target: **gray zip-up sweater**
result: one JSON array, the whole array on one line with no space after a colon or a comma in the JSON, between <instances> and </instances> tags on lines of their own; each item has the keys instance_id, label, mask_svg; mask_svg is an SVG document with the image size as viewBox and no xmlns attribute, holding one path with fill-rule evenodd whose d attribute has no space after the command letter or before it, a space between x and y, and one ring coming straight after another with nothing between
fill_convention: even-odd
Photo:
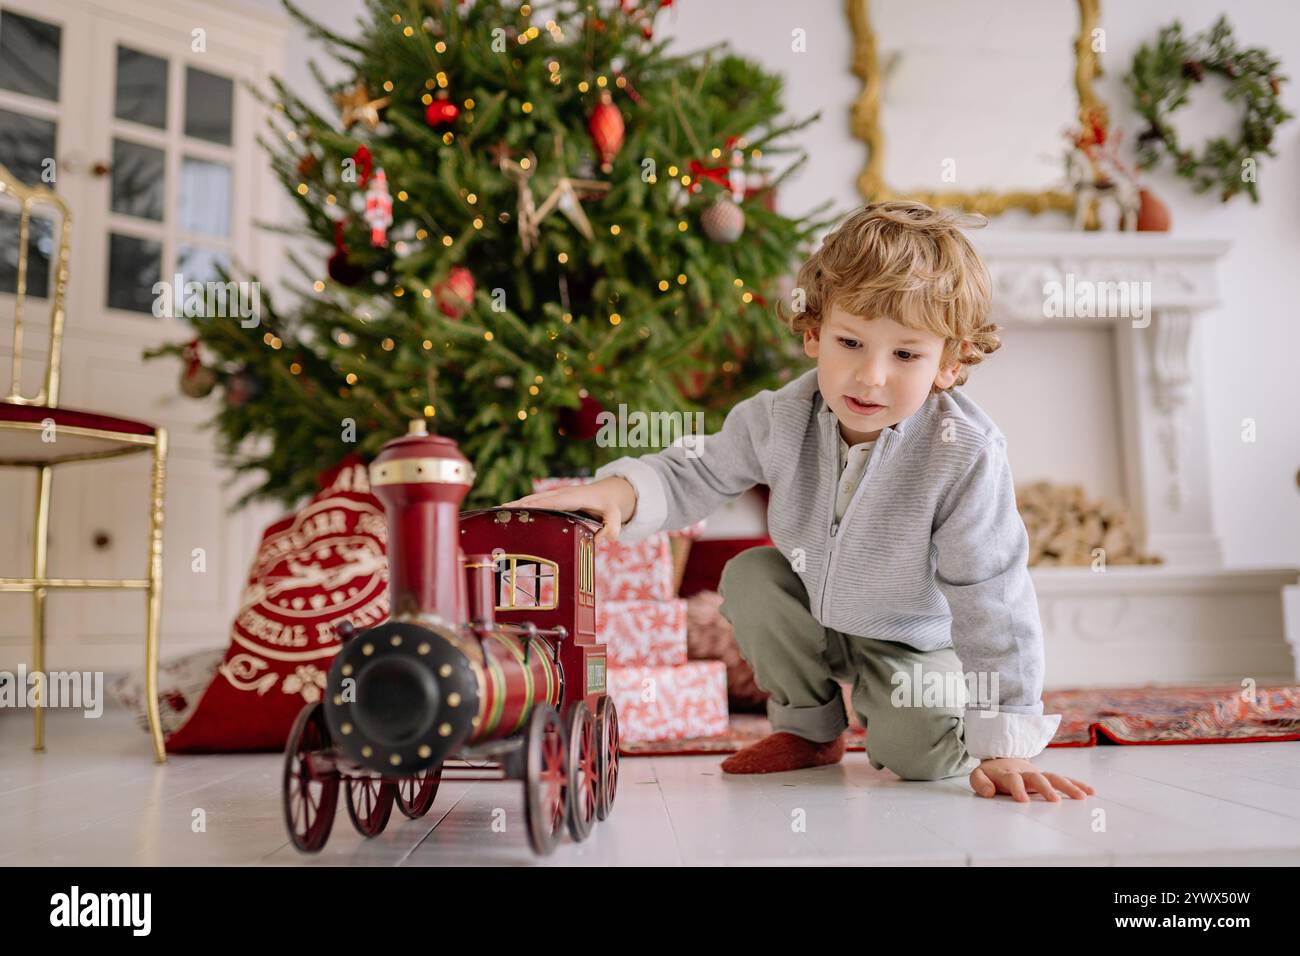
<instances>
[{"instance_id":1,"label":"gray zip-up sweater","mask_svg":"<svg viewBox=\"0 0 1300 956\"><path fill-rule=\"evenodd\" d=\"M734 405L717 434L687 437L657 453L613 461L596 470L595 479L621 474L637 491L637 507L620 538L630 543L657 531L687 527L760 482L769 486L768 534L804 583L815 619L842 633L898 642L926 651L954 646L966 672L967 688L957 689L967 709L966 748L975 757L1033 757L1047 747L1061 718L1042 714L1043 639L1035 591L1027 568L1028 536L1016 505L1004 434L959 387L930 397L912 416L882 430L841 521L834 520L837 485L841 475L839 422L819 393L815 367L776 390L765 390Z\"/></svg>"}]
</instances>

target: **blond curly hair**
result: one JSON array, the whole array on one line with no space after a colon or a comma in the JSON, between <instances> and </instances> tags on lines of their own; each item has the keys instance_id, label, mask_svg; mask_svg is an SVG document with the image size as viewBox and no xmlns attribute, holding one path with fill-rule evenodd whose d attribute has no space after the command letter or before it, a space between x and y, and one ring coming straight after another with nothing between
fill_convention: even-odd
<instances>
[{"instance_id":1,"label":"blond curly hair","mask_svg":"<svg viewBox=\"0 0 1300 956\"><path fill-rule=\"evenodd\" d=\"M872 318L886 316L910 328L928 331L945 339L940 368L961 363L953 388L966 382L971 368L1000 347L1000 327L987 321L991 306L991 281L984 263L961 229L983 227L988 221L982 216L935 209L916 201L892 200L870 203L847 218L799 270L790 303L784 297L777 305L779 319L798 336L821 325L835 304L853 314ZM943 390L932 385L931 395ZM795 309L801 297L803 309Z\"/></svg>"}]
</instances>

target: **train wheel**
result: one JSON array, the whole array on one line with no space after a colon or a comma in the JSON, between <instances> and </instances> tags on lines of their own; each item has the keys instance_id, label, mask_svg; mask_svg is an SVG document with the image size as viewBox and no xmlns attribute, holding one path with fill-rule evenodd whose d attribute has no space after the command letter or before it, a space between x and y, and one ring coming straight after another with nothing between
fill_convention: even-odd
<instances>
[{"instance_id":1,"label":"train wheel","mask_svg":"<svg viewBox=\"0 0 1300 956\"><path fill-rule=\"evenodd\" d=\"M339 788L339 778L335 770L313 777L310 757L329 748L330 742L322 704L307 704L300 712L291 731L286 747L282 792L284 817L291 840L297 849L304 852L318 852L326 843L334 821Z\"/></svg>"},{"instance_id":2,"label":"train wheel","mask_svg":"<svg viewBox=\"0 0 1300 956\"><path fill-rule=\"evenodd\" d=\"M616 708L612 698L606 695L597 703L596 736L599 742L597 767L600 784L597 805L597 815L600 820L606 819L612 810L617 790L621 739Z\"/></svg>"},{"instance_id":3,"label":"train wheel","mask_svg":"<svg viewBox=\"0 0 1300 956\"><path fill-rule=\"evenodd\" d=\"M397 790L397 784L383 781L378 777L362 776L349 778L346 793L346 801L349 815L356 829L365 837L372 838L382 833L390 818Z\"/></svg>"},{"instance_id":4,"label":"train wheel","mask_svg":"<svg viewBox=\"0 0 1300 956\"><path fill-rule=\"evenodd\" d=\"M597 763L598 744L595 732L595 722L589 707L582 701L578 701L571 708L568 727L568 816L569 830L575 841L586 840L595 824L600 784Z\"/></svg>"},{"instance_id":5,"label":"train wheel","mask_svg":"<svg viewBox=\"0 0 1300 956\"><path fill-rule=\"evenodd\" d=\"M535 853L545 855L552 852L564 826L567 803L567 747L565 728L556 709L548 704L533 708L526 733L524 789L529 841Z\"/></svg>"},{"instance_id":6,"label":"train wheel","mask_svg":"<svg viewBox=\"0 0 1300 956\"><path fill-rule=\"evenodd\" d=\"M412 819L420 818L432 808L442 775L442 764L440 763L413 776L405 778L397 784L396 804L401 813Z\"/></svg>"}]
</instances>

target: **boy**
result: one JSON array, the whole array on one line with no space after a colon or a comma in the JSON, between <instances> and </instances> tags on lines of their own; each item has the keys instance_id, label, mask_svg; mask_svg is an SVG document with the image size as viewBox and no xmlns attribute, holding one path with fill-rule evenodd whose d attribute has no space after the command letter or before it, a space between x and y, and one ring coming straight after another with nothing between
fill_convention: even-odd
<instances>
[{"instance_id":1,"label":"boy","mask_svg":"<svg viewBox=\"0 0 1300 956\"><path fill-rule=\"evenodd\" d=\"M975 793L990 798L1000 792L1028 802L1030 788L1056 803L1058 788L1076 800L1096 791L1084 782L1040 771L1029 761L1049 744L1061 716L1041 714L1042 638L1035 593L1027 567L1028 537L1016 507L1004 436L987 415L960 390L973 366L1000 346L997 325L985 324L991 301L990 279L977 253L958 227L983 223L908 200L872 203L849 217L800 270L793 300L802 309L779 313L818 365L777 390L763 391L734 405L718 434L684 440L654 455L622 458L600 467L592 483L528 496L507 504L593 512L605 521L598 537L631 540L692 524L759 482L771 488L767 524L776 547L749 549L725 565L720 588L723 613L768 702L773 733L723 762L726 773L769 773L835 763L843 756L847 720L837 679L853 680L852 706L865 722L870 763L907 779L937 779L967 773Z\"/></svg>"}]
</instances>

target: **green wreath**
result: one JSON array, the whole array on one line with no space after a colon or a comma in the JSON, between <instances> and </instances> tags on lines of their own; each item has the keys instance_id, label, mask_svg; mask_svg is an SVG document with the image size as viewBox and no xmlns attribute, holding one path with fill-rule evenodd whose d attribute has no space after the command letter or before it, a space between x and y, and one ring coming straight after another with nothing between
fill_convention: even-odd
<instances>
[{"instance_id":1,"label":"green wreath","mask_svg":"<svg viewBox=\"0 0 1300 956\"><path fill-rule=\"evenodd\" d=\"M1256 155L1276 156L1271 147L1277 127L1293 116L1280 105L1280 85L1288 78L1278 74L1279 62L1261 48L1236 49L1226 17L1221 16L1209 30L1190 39L1184 37L1179 21L1161 30L1154 47L1143 45L1134 56L1131 71L1123 80L1135 96L1135 109L1150 125L1137 139L1138 166L1145 170L1157 165L1166 154L1172 159L1178 175L1191 181L1198 194L1217 187L1224 203L1243 189L1258 203ZM1228 83L1226 99L1244 104L1241 133L1235 142L1223 137L1212 138L1199 154L1181 147L1168 120L1169 114L1186 103L1191 86L1202 81L1207 71L1222 75Z\"/></svg>"}]
</instances>

